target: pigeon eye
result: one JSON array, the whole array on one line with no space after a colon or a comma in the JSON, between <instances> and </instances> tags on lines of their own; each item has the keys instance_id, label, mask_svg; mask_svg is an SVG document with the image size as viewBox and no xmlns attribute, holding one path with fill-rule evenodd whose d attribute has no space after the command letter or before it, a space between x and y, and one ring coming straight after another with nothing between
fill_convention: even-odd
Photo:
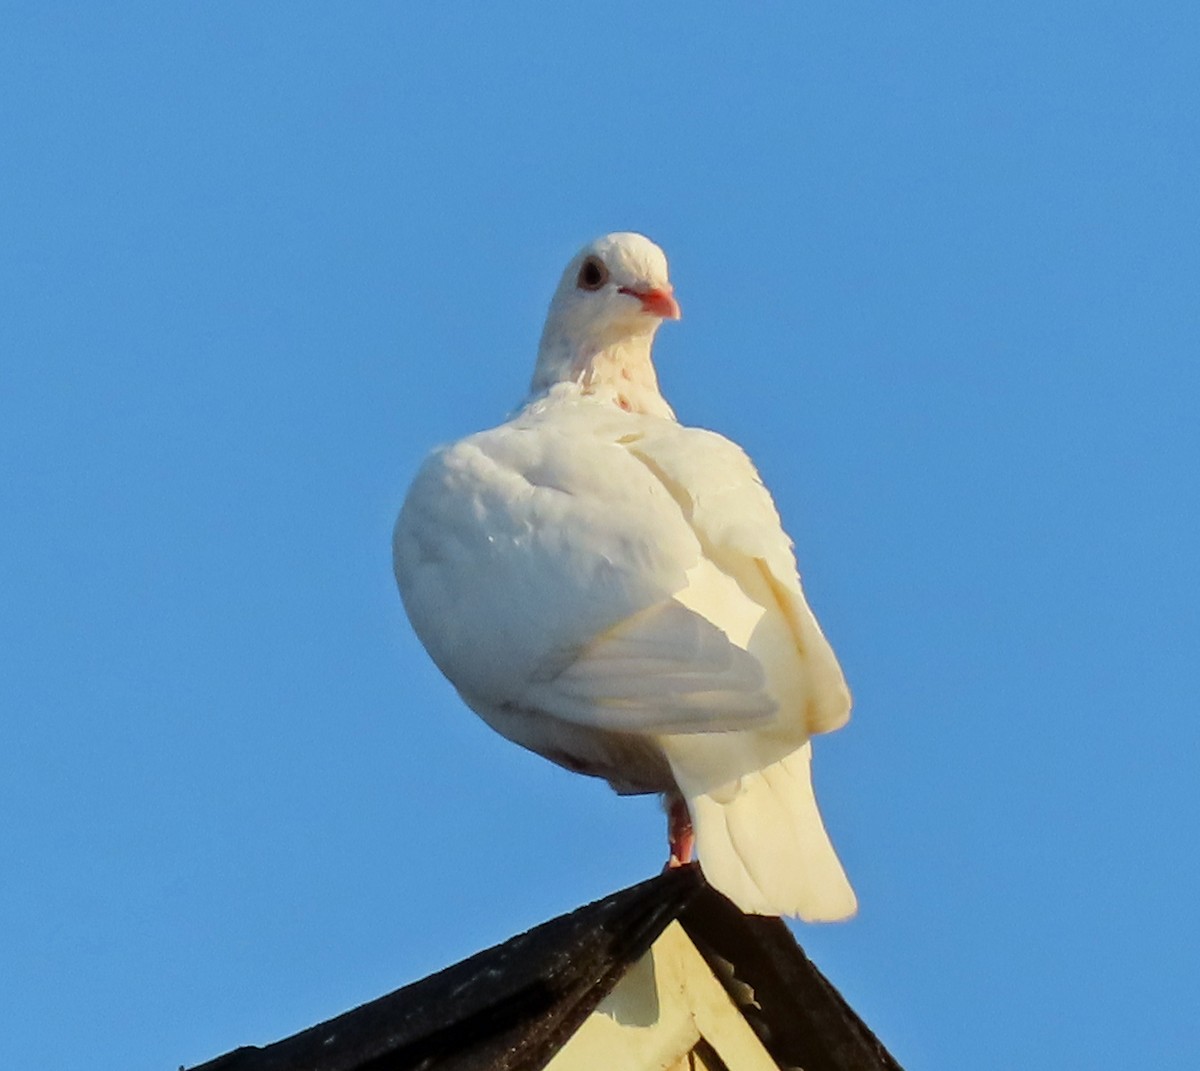
<instances>
[{"instance_id":1,"label":"pigeon eye","mask_svg":"<svg viewBox=\"0 0 1200 1071\"><path fill-rule=\"evenodd\" d=\"M577 281L578 288L591 291L599 290L608 280L609 273L605 265L599 258L592 256L586 259L580 269Z\"/></svg>"}]
</instances>

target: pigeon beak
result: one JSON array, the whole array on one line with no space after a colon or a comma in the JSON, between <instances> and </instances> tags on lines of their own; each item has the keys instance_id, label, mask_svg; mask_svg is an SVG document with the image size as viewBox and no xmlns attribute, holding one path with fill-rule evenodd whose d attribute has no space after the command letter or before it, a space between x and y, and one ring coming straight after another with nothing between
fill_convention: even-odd
<instances>
[{"instance_id":1,"label":"pigeon beak","mask_svg":"<svg viewBox=\"0 0 1200 1071\"><path fill-rule=\"evenodd\" d=\"M681 310L673 295L673 290L669 286L661 288L651 288L644 290L637 290L627 287L621 287L620 292L637 298L641 303L643 312L665 319L679 320L681 316Z\"/></svg>"}]
</instances>

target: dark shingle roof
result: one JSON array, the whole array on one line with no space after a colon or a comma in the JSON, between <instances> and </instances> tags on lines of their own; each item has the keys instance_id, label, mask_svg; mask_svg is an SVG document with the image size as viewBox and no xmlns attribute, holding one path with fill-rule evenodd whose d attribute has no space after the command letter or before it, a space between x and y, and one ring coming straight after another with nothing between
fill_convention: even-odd
<instances>
[{"instance_id":1,"label":"dark shingle roof","mask_svg":"<svg viewBox=\"0 0 1200 1071\"><path fill-rule=\"evenodd\" d=\"M197 1067L193 1071L531 1071L542 1068L670 923L678 919L781 1067L802 1067L806 1071L899 1071L899 1066L805 955L781 920L745 915L705 884L698 868L676 869L563 915L433 975L272 1045L240 1048Z\"/></svg>"}]
</instances>

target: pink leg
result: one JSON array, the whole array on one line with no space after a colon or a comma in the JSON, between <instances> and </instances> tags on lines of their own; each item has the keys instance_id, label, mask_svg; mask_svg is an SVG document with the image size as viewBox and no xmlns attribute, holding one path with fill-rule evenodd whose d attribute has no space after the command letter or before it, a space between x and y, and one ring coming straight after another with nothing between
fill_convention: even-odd
<instances>
[{"instance_id":1,"label":"pink leg","mask_svg":"<svg viewBox=\"0 0 1200 1071\"><path fill-rule=\"evenodd\" d=\"M694 845L694 832L690 816L683 798L673 795L669 798L668 811L668 835L670 851L670 858L667 865L668 869L684 866L692 861Z\"/></svg>"}]
</instances>

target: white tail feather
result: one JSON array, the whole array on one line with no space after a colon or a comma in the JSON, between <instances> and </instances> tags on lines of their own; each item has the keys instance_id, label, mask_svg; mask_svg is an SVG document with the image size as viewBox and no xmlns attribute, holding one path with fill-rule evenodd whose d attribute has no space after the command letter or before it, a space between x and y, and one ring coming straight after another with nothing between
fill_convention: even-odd
<instances>
[{"instance_id":1,"label":"white tail feather","mask_svg":"<svg viewBox=\"0 0 1200 1071\"><path fill-rule=\"evenodd\" d=\"M807 921L831 921L849 918L857 910L857 900L825 830L814 795L811 777L811 745L806 743L783 758L715 788L708 788L696 775L695 752L680 754L669 747L668 756L692 817L698 858L708 882L748 913L797 916Z\"/></svg>"}]
</instances>

